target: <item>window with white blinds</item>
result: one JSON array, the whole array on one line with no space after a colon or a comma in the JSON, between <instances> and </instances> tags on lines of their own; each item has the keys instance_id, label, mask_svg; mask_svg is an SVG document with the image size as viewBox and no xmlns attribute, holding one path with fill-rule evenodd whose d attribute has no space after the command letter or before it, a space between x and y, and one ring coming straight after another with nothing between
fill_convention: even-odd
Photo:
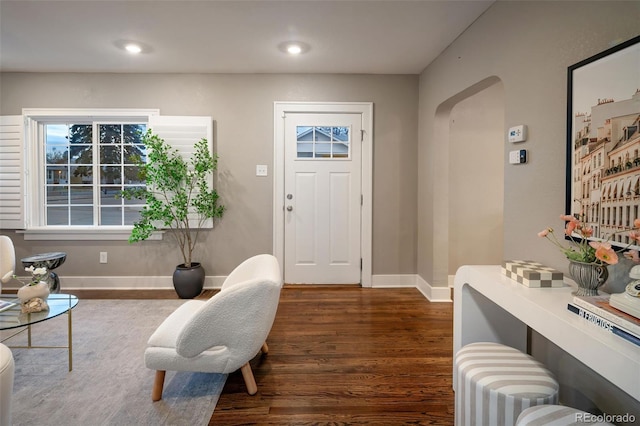
<instances>
[{"instance_id":1,"label":"window with white blinds","mask_svg":"<svg viewBox=\"0 0 640 426\"><path fill-rule=\"evenodd\" d=\"M23 142L23 116L0 116L0 229L21 229L25 226L24 203L24 171Z\"/></svg>"},{"instance_id":2,"label":"window with white blinds","mask_svg":"<svg viewBox=\"0 0 640 426\"><path fill-rule=\"evenodd\" d=\"M147 150L142 141L142 134L149 128L187 158L193 151L193 145L202 138L206 138L212 151L212 117L172 116L160 116L157 110L101 109L96 110L72 109L25 109L22 116L0 116L0 211L0 229L25 229L25 239L71 238L76 239L120 239L126 237L144 204L143 200L125 200L118 197L120 190L145 185L138 173L137 161L146 161ZM213 226L210 221L205 227Z\"/></svg>"}]
</instances>

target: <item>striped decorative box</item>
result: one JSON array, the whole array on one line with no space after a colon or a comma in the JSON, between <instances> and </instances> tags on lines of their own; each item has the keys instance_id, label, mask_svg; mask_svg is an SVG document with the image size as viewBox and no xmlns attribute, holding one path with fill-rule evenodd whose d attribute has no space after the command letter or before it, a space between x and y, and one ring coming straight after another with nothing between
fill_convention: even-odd
<instances>
[{"instance_id":1,"label":"striped decorative box","mask_svg":"<svg viewBox=\"0 0 640 426\"><path fill-rule=\"evenodd\" d=\"M563 287L563 273L541 264L537 262L524 260L508 260L503 262L502 267L502 272L508 277L528 287L533 287L537 288L546 287Z\"/></svg>"}]
</instances>

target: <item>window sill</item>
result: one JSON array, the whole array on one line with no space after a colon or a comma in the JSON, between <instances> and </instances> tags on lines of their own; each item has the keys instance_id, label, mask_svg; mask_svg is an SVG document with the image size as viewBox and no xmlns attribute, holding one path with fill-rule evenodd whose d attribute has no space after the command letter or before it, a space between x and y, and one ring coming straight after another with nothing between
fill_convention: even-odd
<instances>
[{"instance_id":1,"label":"window sill","mask_svg":"<svg viewBox=\"0 0 640 426\"><path fill-rule=\"evenodd\" d=\"M17 233L23 234L25 240L64 240L69 241L80 240L103 241L127 241L131 233L131 229L124 228L108 229L89 229L75 228L77 229L61 228L57 229L51 228L35 228L26 230L18 230ZM158 231L153 233L149 240L162 240L164 231Z\"/></svg>"}]
</instances>

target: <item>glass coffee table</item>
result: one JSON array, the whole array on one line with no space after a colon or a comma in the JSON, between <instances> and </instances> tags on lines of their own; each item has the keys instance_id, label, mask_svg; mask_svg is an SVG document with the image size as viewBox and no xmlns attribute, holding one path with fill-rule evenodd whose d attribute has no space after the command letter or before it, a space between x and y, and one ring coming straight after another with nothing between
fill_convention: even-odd
<instances>
[{"instance_id":1,"label":"glass coffee table","mask_svg":"<svg viewBox=\"0 0 640 426\"><path fill-rule=\"evenodd\" d=\"M15 348L39 348L43 349L64 348L68 349L69 372L72 370L72 310L78 303L78 298L73 295L58 293L60 294L50 294L46 301L50 309L44 311L33 313L21 313L20 302L15 295L0 295L0 330L16 330L11 335L2 338L1 343L25 331L26 330L28 334L27 339L27 346L9 346ZM31 326L34 324L45 321L59 316L63 314L67 314L68 320L68 346L38 346L32 345Z\"/></svg>"}]
</instances>

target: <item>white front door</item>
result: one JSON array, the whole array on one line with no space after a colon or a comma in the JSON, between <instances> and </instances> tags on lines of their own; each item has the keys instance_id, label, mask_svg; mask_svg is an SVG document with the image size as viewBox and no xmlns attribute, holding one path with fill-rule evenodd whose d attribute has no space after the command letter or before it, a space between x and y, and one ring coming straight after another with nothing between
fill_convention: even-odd
<instances>
[{"instance_id":1,"label":"white front door","mask_svg":"<svg viewBox=\"0 0 640 426\"><path fill-rule=\"evenodd\" d=\"M361 259L361 211L362 115L353 113L287 113L284 119L284 195L284 279L285 283L337 284L360 283Z\"/></svg>"}]
</instances>

